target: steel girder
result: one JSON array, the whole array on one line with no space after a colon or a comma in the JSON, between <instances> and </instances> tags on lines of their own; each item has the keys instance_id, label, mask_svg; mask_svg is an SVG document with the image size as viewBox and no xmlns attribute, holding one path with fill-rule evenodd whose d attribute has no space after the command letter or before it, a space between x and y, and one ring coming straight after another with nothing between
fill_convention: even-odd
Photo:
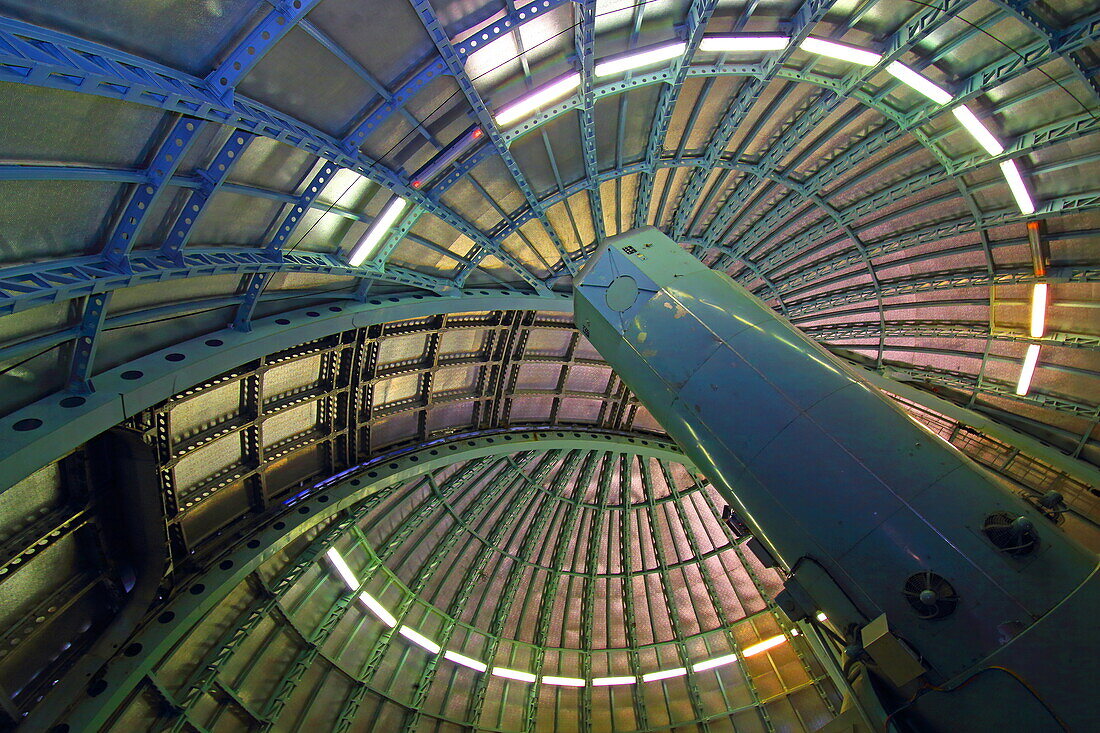
<instances>
[{"instance_id":1,"label":"steel girder","mask_svg":"<svg viewBox=\"0 0 1100 733\"><path fill-rule=\"evenodd\" d=\"M130 273L122 273L106 268L98 256L70 258L0 269L0 316L15 313L42 305L146 283L212 275L293 272L329 274L335 276L361 275L361 270L330 254L297 251L283 254L282 262L275 262L257 248L189 248L182 253L178 264L156 252L133 254L130 259ZM390 267L379 279L437 293L448 293L454 287L449 281L402 268Z\"/></svg>"},{"instance_id":2,"label":"steel girder","mask_svg":"<svg viewBox=\"0 0 1100 733\"><path fill-rule=\"evenodd\" d=\"M0 430L6 437L0 444L0 486L8 487L100 433L160 401L226 371L270 353L322 337L371 324L476 309L571 311L571 300L566 296L532 296L513 291L470 290L455 298L414 294L370 299L362 303L353 302L315 310L304 309L254 321L252 331L244 333L228 329L193 339L96 375L96 393L70 399L64 393L54 394L0 419ZM170 361L164 357L170 353L183 354L184 360Z\"/></svg>"},{"instance_id":3,"label":"steel girder","mask_svg":"<svg viewBox=\"0 0 1100 733\"><path fill-rule=\"evenodd\" d=\"M1015 401L1037 405L1078 417L1092 419L1100 415L1100 406L1032 391L1025 396L1016 395L1015 384L986 377L979 382L977 376L949 370L930 367L892 365L882 366L882 373L891 380L899 382L932 382L971 393L976 391ZM882 387L888 391L890 387Z\"/></svg>"},{"instance_id":4,"label":"steel girder","mask_svg":"<svg viewBox=\"0 0 1100 733\"><path fill-rule=\"evenodd\" d=\"M922 38L951 19L955 14L972 4L974 0L952 0L942 6L923 10L907 22L885 42L882 60L875 67L859 67L842 79L836 92L822 94L783 131L781 138L770 146L766 156L769 160L768 165L777 165L789 155L821 121L834 111L857 89L886 64L898 58L911 49ZM686 189L677 214L682 217L676 237L682 236L686 229L686 219L707 178L697 171L692 180L698 180L694 189L689 185ZM716 216L707 227L704 239L717 240L721 232L717 230L732 223L732 211L724 205L722 218ZM708 153L716 160L724 154L725 145L716 149L708 148ZM898 85L892 84L878 96L883 97ZM735 196L736 192L729 197L740 202L744 196ZM923 145L928 143L928 139L918 139ZM807 155L808 150L798 157Z\"/></svg>"},{"instance_id":5,"label":"steel girder","mask_svg":"<svg viewBox=\"0 0 1100 733\"><path fill-rule=\"evenodd\" d=\"M684 55L673 61L670 69L664 71L660 81L668 82L661 89L647 142L644 171L638 186L635 206L634 227L641 227L647 223L654 178L656 171L654 164L662 156L665 136L682 86L687 77L691 59L701 40L707 24L717 5L716 0L692 0L687 12L687 49ZM615 89L615 84L605 86ZM632 78L630 86L636 86Z\"/></svg>"},{"instance_id":6,"label":"steel girder","mask_svg":"<svg viewBox=\"0 0 1100 733\"><path fill-rule=\"evenodd\" d=\"M418 92L434 79L449 72L445 59L435 54L429 54L403 76L405 80L391 93L381 94L383 101L350 131L344 138L344 147L350 151L357 150L371 133L393 114L397 112ZM461 41L453 41L452 45L458 56L463 57L504 34L512 31L527 20L541 13L547 13L571 0L536 0L519 8L511 8L504 14L488 25L480 27Z\"/></svg>"},{"instance_id":7,"label":"steel girder","mask_svg":"<svg viewBox=\"0 0 1100 733\"><path fill-rule=\"evenodd\" d=\"M952 322L946 321L903 320L886 322L885 332L888 337L921 339L932 338L984 340L990 338L999 341L1100 350L1100 336L1094 335L1048 331L1044 336L1036 338L1023 331L990 330L988 323L965 321ZM801 329L815 339L830 342L839 339L877 339L883 328L879 323L859 322L812 325Z\"/></svg>"},{"instance_id":8,"label":"steel girder","mask_svg":"<svg viewBox=\"0 0 1100 733\"><path fill-rule=\"evenodd\" d=\"M814 72L779 67L774 78L810 83L838 94L845 94L881 114L889 121L874 142L880 148L905 134L922 135L917 128L934 115L943 113L945 109L932 103L918 105L905 114L888 106L879 94L873 95L857 87L848 90L846 82ZM1049 60L1049 48L1040 40L1008 58L995 61L953 85L957 101L972 99L992 87L1009 81ZM1065 31L1066 46L1080 50L1100 38L1100 13L1082 20ZM640 85L669 82L670 71L665 69L633 77L629 82L614 82L592 90L597 98L622 93ZM742 75L759 78L768 73L762 65L691 65L686 76ZM560 115L579 106L580 100L575 97L552 106L506 134L507 138L512 139L533 130ZM980 161L993 162L993 158L980 151L954 161L947 158L927 139L921 141L951 174L957 166L971 167ZM861 150L861 145L854 145L846 153L826 165L834 178L848 171L855 162L866 158L874 149ZM1034 133L1025 133L1007 149L1002 159L1015 157L1027 150L1026 143ZM568 188L576 192L590 186L598 185L599 181L582 181ZM520 225L530 218L523 211L515 211L510 218ZM632 167L631 172L644 173L649 169L644 163ZM494 239L507 233L507 228L498 226L493 232ZM543 200L555 201L561 194ZM827 179L823 173L821 184ZM727 211L722 217L733 215Z\"/></svg>"},{"instance_id":9,"label":"steel girder","mask_svg":"<svg viewBox=\"0 0 1100 733\"><path fill-rule=\"evenodd\" d=\"M412 6L444 62L450 75L454 77L471 108L478 123L523 195L528 207L543 226L563 261L572 269L572 263L556 232L538 203L536 195L508 148L508 144L501 135L488 108L465 69L463 61L428 0L411 0ZM389 252L380 251L377 258L383 259ZM496 256L498 251L490 250Z\"/></svg>"},{"instance_id":10,"label":"steel girder","mask_svg":"<svg viewBox=\"0 0 1100 733\"><path fill-rule=\"evenodd\" d=\"M1024 60L1014 59L1009 62L992 64L980 73L973 76L962 85L965 90L976 93L986 84L1006 79L1029 68L1042 58L1042 54L1029 47L1028 53L1024 54ZM1087 43L1095 36L1100 35L1100 19L1089 18L1066 31L1066 43L1077 46L1082 46ZM690 75L717 73L723 71L751 71L751 67L741 67L734 69L719 67L705 68L693 67ZM631 81L631 85L663 81L668 71L643 76ZM118 97L124 90L129 95L129 88L123 90L109 84L100 93ZM3 70L29 73L31 67L10 64L6 66L0 66L0 74ZM824 85L836 86L835 80L821 79L815 80ZM830 165L831 170L838 170L842 157ZM1013 152L1025 147L1021 139L1013 147ZM52 80L46 85L57 85L67 88L66 84L60 84L56 80ZM606 89L605 91L616 93L624 89ZM864 150L869 146L861 145L853 149ZM513 218L518 225L523 223L521 215L519 219ZM812 75L797 75L806 76L806 80L813 81ZM502 232L498 232L494 238L499 240ZM561 112L553 110L546 114L555 114ZM601 90L595 90L595 94L599 97ZM648 79L644 76L661 77ZM589 181L588 185L599 185ZM610 85L610 87L624 86L620 85ZM784 77L784 73L780 72L779 76ZM1085 131L1077 129L1078 133ZM757 69L756 74L761 73Z\"/></svg>"},{"instance_id":11,"label":"steel girder","mask_svg":"<svg viewBox=\"0 0 1100 733\"><path fill-rule=\"evenodd\" d=\"M581 64L581 85L579 94L581 102L579 113L582 156L586 178L595 179L599 170L595 140L594 100L593 87L595 27L596 4L595 0L580 0L575 12L581 17L574 27L574 45ZM597 187L588 189L589 202L597 241L606 237L601 193Z\"/></svg>"},{"instance_id":12,"label":"steel girder","mask_svg":"<svg viewBox=\"0 0 1100 733\"><path fill-rule=\"evenodd\" d=\"M807 17L798 16L790 31L790 43L784 51L770 58L764 74L747 82L730 102L711 137L703 157L712 164L723 156L734 134L742 125L755 101L778 72L781 66L827 11L828 3L815 12L807 9ZM777 166L794 146L814 129L846 99L848 95L874 73L872 69L861 69L848 76L839 91L827 91L820 95L805 109L799 110L797 118L783 131L780 140L770 145L762 165ZM670 236L678 241L688 230L688 220L710 175L710 166L705 166L692 172L678 202L672 221ZM901 55L919 40L921 34L946 21L951 15L945 10L935 9L922 11L917 17L923 21L906 23L890 40L905 38L904 42L891 43L890 59L884 57L882 63ZM974 0L958 0L956 4L964 6ZM714 227L708 226L708 232Z\"/></svg>"},{"instance_id":13,"label":"steel girder","mask_svg":"<svg viewBox=\"0 0 1100 733\"><path fill-rule=\"evenodd\" d=\"M238 95L228 103L203 80L130 54L8 18L0 18L0 80L92 94L154 107L232 126L290 145L360 174L421 207L498 257L538 291L545 291L545 285L468 221L413 186L407 176L385 167L356 150L348 151L341 141L290 116Z\"/></svg>"},{"instance_id":14,"label":"steel girder","mask_svg":"<svg viewBox=\"0 0 1100 733\"><path fill-rule=\"evenodd\" d=\"M986 287L1009 284L1029 284L1045 279L1036 276L1030 268L1022 269L1003 268L991 275L987 270L975 271L956 271L926 274L918 277L895 278L881 281L881 296L885 298L926 292L973 287ZM803 321L830 311L841 306L869 300L879 292L878 288L856 285L834 290L825 295L811 297L796 301L786 301L792 321ZM1062 268L1060 272L1052 274L1069 282L1100 282L1100 268L1094 267L1077 268Z\"/></svg>"}]
</instances>

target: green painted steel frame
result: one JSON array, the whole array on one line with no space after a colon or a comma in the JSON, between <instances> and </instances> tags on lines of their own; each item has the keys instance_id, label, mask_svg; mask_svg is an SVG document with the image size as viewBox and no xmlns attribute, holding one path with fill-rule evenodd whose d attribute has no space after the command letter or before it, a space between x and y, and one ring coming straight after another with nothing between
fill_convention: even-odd
<instances>
[{"instance_id":1,"label":"green painted steel frame","mask_svg":"<svg viewBox=\"0 0 1100 733\"><path fill-rule=\"evenodd\" d=\"M315 526L345 510L353 510L361 501L397 482L405 481L460 460L511 454L533 444L544 450L590 450L595 444L643 455L684 461L677 447L669 440L576 430L547 429L543 430L504 431L427 444L415 450L384 455L313 490L310 495L267 521L264 526L245 538L200 577L196 577L138 630L129 643L141 645L142 653L130 657L120 653L99 678L107 685L102 694L86 696L57 721L67 723L72 730L96 730L106 723L119 706L170 649L233 588L244 581L258 567Z\"/></svg>"},{"instance_id":2,"label":"green painted steel frame","mask_svg":"<svg viewBox=\"0 0 1100 733\"><path fill-rule=\"evenodd\" d=\"M169 397L261 356L349 329L424 316L478 310L535 310L571 312L573 303L567 294L539 296L506 290L470 290L456 298L416 294L373 298L361 303L347 303L303 309L253 321L252 331L242 332L228 328L158 351L95 376L97 391L83 397L64 392L55 393L0 419L0 493L40 468L122 421Z\"/></svg>"}]
</instances>

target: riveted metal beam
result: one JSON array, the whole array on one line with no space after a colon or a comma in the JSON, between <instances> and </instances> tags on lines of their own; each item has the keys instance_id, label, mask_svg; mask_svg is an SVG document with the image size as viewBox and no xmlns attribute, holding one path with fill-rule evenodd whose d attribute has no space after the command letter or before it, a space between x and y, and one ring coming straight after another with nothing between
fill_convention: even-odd
<instances>
[{"instance_id":1,"label":"riveted metal beam","mask_svg":"<svg viewBox=\"0 0 1100 733\"><path fill-rule=\"evenodd\" d=\"M582 0L577 4L575 13L580 16L574 27L574 46L580 61L581 86L580 91L581 106L579 113L581 147L585 173L590 180L596 180L599 169L596 150L593 81L596 2L592 0ZM597 241L602 241L606 236L602 198L598 187L588 188L589 202Z\"/></svg>"},{"instance_id":2,"label":"riveted metal beam","mask_svg":"<svg viewBox=\"0 0 1100 733\"><path fill-rule=\"evenodd\" d=\"M228 102L232 101L235 87L255 66L262 57L272 48L317 4L318 0L271 0L273 7L245 37L227 53L221 62L206 78L213 90Z\"/></svg>"},{"instance_id":3,"label":"riveted metal beam","mask_svg":"<svg viewBox=\"0 0 1100 733\"><path fill-rule=\"evenodd\" d=\"M634 227L640 227L647 224L652 193L656 161L662 156L668 128L681 89L686 78L691 59L698 48L707 25L717 5L717 0L693 0L688 8L686 21L687 49L684 55L673 61L663 80L669 82L660 89L656 108L649 132L642 175L639 180L635 204Z\"/></svg>"},{"instance_id":4,"label":"riveted metal beam","mask_svg":"<svg viewBox=\"0 0 1100 733\"><path fill-rule=\"evenodd\" d=\"M133 189L122 212L118 217L103 249L103 256L108 266L121 272L127 272L129 268L128 258L149 212L177 168L205 122L194 118L183 116L176 121L163 140L145 172L145 181L136 185Z\"/></svg>"},{"instance_id":5,"label":"riveted metal beam","mask_svg":"<svg viewBox=\"0 0 1100 733\"><path fill-rule=\"evenodd\" d=\"M130 54L8 18L0 18L0 80L98 95L187 114L193 117L229 124L316 155L338 166L350 169L420 206L500 259L536 290L545 292L546 286L488 236L454 211L413 187L407 175L392 170L357 151L349 152L341 141L299 120L236 94L230 104L209 88L203 80Z\"/></svg>"},{"instance_id":6,"label":"riveted metal beam","mask_svg":"<svg viewBox=\"0 0 1100 733\"><path fill-rule=\"evenodd\" d=\"M249 132L232 129L227 139L209 165L195 172L202 181L193 189L184 205L178 213L160 249L161 254L171 260L178 266L183 266L182 250L189 240L194 228L212 197L224 184L233 165L256 136Z\"/></svg>"},{"instance_id":7,"label":"riveted metal beam","mask_svg":"<svg viewBox=\"0 0 1100 733\"><path fill-rule=\"evenodd\" d=\"M536 195L509 149L480 93L465 70L462 55L452 42L428 0L411 0L412 6L447 67L449 73L453 76L472 110L473 115L522 194L529 208L542 225L562 260L572 273L575 268L556 231L547 218L537 199ZM537 249L528 241L528 246L537 253Z\"/></svg>"}]
</instances>

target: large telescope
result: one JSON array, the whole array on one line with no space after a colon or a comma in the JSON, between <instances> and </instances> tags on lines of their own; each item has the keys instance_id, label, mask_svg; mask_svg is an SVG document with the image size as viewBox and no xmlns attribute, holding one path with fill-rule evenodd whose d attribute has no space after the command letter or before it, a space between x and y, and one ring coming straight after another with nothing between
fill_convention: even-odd
<instances>
[{"instance_id":1,"label":"large telescope","mask_svg":"<svg viewBox=\"0 0 1100 733\"><path fill-rule=\"evenodd\" d=\"M574 284L577 326L732 507L731 521L751 532L750 548L788 577L777 603L795 620L810 625L821 612L854 684L852 730L997 731L1095 730L1100 723L1100 636L1095 615L1100 609L1097 557L1065 535L1042 508L1015 495L1006 485L906 415L894 402L724 274L710 270L658 230L644 227L603 241Z\"/></svg>"}]
</instances>

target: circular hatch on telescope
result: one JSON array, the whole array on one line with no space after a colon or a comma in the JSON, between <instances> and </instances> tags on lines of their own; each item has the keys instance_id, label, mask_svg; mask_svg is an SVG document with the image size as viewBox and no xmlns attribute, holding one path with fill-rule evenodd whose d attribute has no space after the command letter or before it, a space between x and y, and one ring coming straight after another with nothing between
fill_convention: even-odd
<instances>
[{"instance_id":1,"label":"circular hatch on telescope","mask_svg":"<svg viewBox=\"0 0 1100 733\"><path fill-rule=\"evenodd\" d=\"M621 275L611 282L605 293L605 301L608 307L617 312L623 312L630 308L636 301L639 293L639 289L636 282L631 276Z\"/></svg>"}]
</instances>

